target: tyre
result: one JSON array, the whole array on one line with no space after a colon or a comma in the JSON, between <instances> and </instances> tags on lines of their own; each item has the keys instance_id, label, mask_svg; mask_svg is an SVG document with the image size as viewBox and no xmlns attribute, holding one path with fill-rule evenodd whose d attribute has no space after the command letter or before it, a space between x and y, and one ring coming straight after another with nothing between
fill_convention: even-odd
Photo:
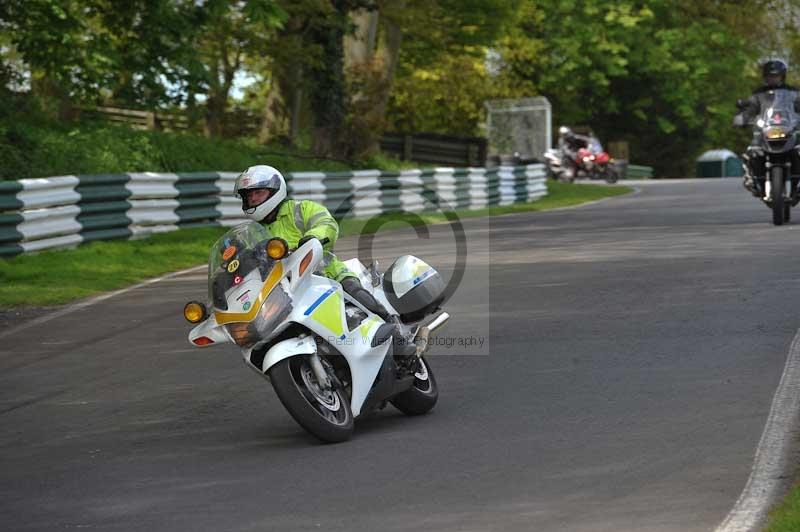
<instances>
[{"instance_id":1,"label":"tyre","mask_svg":"<svg viewBox=\"0 0 800 532\"><path fill-rule=\"evenodd\" d=\"M608 184L612 184L617 182L619 177L616 169L610 166L606 169L605 178Z\"/></svg>"},{"instance_id":2,"label":"tyre","mask_svg":"<svg viewBox=\"0 0 800 532\"><path fill-rule=\"evenodd\" d=\"M438 398L438 387L434 376L426 360L422 357L420 360L420 367L416 373L412 388L396 396L390 400L391 404L406 415L421 415L430 411L436 405Z\"/></svg>"},{"instance_id":3,"label":"tyre","mask_svg":"<svg viewBox=\"0 0 800 532\"><path fill-rule=\"evenodd\" d=\"M274 365L269 371L270 380L282 404L299 425L322 441L331 443L345 441L351 437L354 429L354 420L347 395L341 389L325 390L319 386L307 355L298 355L283 360Z\"/></svg>"},{"instance_id":4,"label":"tyre","mask_svg":"<svg viewBox=\"0 0 800 532\"><path fill-rule=\"evenodd\" d=\"M784 189L783 168L780 166L772 166L770 175L771 195L771 203L773 218L773 224L780 227L784 222Z\"/></svg>"}]
</instances>

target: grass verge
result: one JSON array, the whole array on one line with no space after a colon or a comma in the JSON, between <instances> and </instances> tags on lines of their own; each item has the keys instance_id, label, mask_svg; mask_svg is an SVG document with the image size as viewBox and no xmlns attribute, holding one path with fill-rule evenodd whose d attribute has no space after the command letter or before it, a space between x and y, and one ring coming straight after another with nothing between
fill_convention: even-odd
<instances>
[{"instance_id":1,"label":"grass verge","mask_svg":"<svg viewBox=\"0 0 800 532\"><path fill-rule=\"evenodd\" d=\"M141 240L95 242L73 249L47 251L31 255L23 255L7 260L0 259L0 308L53 305L61 304L125 286L169 272L201 264L206 260L209 247L226 229L213 227L184 230L154 235ZM630 192L629 187L611 187L599 185L578 185L549 182L549 195L532 203L457 212L460 218L491 216L530 211L539 211L574 205ZM341 228L344 236L410 224L446 222L445 216L440 214L390 215L370 220L344 220Z\"/></svg>"},{"instance_id":2,"label":"grass verge","mask_svg":"<svg viewBox=\"0 0 800 532\"><path fill-rule=\"evenodd\" d=\"M800 530L800 484L797 484L781 503L770 512L770 518L767 526L764 532L795 532Z\"/></svg>"}]
</instances>

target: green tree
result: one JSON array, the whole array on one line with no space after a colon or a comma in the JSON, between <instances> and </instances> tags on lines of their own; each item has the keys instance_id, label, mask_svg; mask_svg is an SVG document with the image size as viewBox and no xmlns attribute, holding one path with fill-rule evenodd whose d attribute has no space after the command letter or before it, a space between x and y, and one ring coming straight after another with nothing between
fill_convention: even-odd
<instances>
[{"instance_id":1,"label":"green tree","mask_svg":"<svg viewBox=\"0 0 800 532\"><path fill-rule=\"evenodd\" d=\"M26 63L30 71L30 82L33 93L50 111L64 116L69 113L70 101L75 98L84 99L98 93L100 89L106 86L110 72L109 66L111 62L102 43L91 37L91 27L96 24L98 16L93 4L76 0L6 0L0 12L0 28Z\"/></svg>"},{"instance_id":2,"label":"green tree","mask_svg":"<svg viewBox=\"0 0 800 532\"><path fill-rule=\"evenodd\" d=\"M242 69L247 55L259 57L269 53L270 38L286 19L286 14L277 3L270 0L253 0L233 2L226 0L209 0L196 7L192 38L197 54L196 58L187 57L182 69L184 86L192 101L199 96L205 99L205 117L207 134L211 137L221 136L224 116L235 77Z\"/></svg>"},{"instance_id":3,"label":"green tree","mask_svg":"<svg viewBox=\"0 0 800 532\"><path fill-rule=\"evenodd\" d=\"M526 2L522 7L518 23L498 47L503 60L502 78L504 84L548 97L553 105L555 123L590 125L602 138L629 140L636 161L653 164L661 175L687 175L697 154L705 149L732 141L737 134L730 125L735 99L748 94L752 80L747 71L760 51L754 44L754 31L750 35L740 30L747 27L741 17L753 4L746 6L728 0L717 0L700 5L682 0L617 1L538 0ZM749 13L749 23L757 26L762 10Z\"/></svg>"},{"instance_id":4,"label":"green tree","mask_svg":"<svg viewBox=\"0 0 800 532\"><path fill-rule=\"evenodd\" d=\"M403 2L379 2L380 28L372 74L374 94L371 112L359 112L354 115L368 120L366 129L373 127L380 131L387 124L394 129L408 131L416 130L472 133L482 112L483 101L491 89L484 62L486 47L497 39L514 19L516 3L506 0L432 1L408 0Z\"/></svg>"},{"instance_id":5,"label":"green tree","mask_svg":"<svg viewBox=\"0 0 800 532\"><path fill-rule=\"evenodd\" d=\"M183 98L175 89L180 82L180 67L194 51L192 44L194 15L191 3L173 0L94 0L95 9L99 12L97 23L92 29L92 38L101 41L110 61L109 67L112 72L108 89L110 102L130 106L149 108L180 102Z\"/></svg>"}]
</instances>

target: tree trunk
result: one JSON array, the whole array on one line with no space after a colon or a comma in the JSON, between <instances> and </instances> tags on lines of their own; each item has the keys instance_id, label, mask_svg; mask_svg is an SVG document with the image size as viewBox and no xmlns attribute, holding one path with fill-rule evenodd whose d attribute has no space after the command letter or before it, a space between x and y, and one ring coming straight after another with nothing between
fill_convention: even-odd
<instances>
[{"instance_id":1,"label":"tree trunk","mask_svg":"<svg viewBox=\"0 0 800 532\"><path fill-rule=\"evenodd\" d=\"M363 9L353 12L350 16L351 22L355 27L354 34L345 36L345 68L349 70L357 66L370 62L373 58L375 50L379 14L377 10L368 11Z\"/></svg>"},{"instance_id":2,"label":"tree trunk","mask_svg":"<svg viewBox=\"0 0 800 532\"><path fill-rule=\"evenodd\" d=\"M370 26L378 23L377 12L370 19L361 14L353 19L357 29L354 36L349 40L349 63L348 74L351 86L358 88L357 92L350 95L350 103L346 149L348 157L360 159L379 151L381 138L386 122L385 116L399 54L402 37L400 26L392 16L391 11L380 18L383 29L380 46L376 51L374 40L374 31ZM393 6L402 8L402 4Z\"/></svg>"},{"instance_id":3,"label":"tree trunk","mask_svg":"<svg viewBox=\"0 0 800 532\"><path fill-rule=\"evenodd\" d=\"M375 121L382 124L385 123L385 118L399 56L402 40L402 30L397 22L388 18L384 18L384 30L383 34L382 45L378 52L382 69L382 91L377 100L377 104L375 108Z\"/></svg>"},{"instance_id":4,"label":"tree trunk","mask_svg":"<svg viewBox=\"0 0 800 532\"><path fill-rule=\"evenodd\" d=\"M286 135L287 131L285 118L286 114L285 98L282 93L281 87L279 82L273 73L273 76L261 116L261 122L258 135L258 143L265 144L279 136Z\"/></svg>"},{"instance_id":5,"label":"tree trunk","mask_svg":"<svg viewBox=\"0 0 800 532\"><path fill-rule=\"evenodd\" d=\"M34 97L39 103L42 109L46 115L52 118L64 121L71 120L74 116L74 111L68 94L55 80L44 73L40 72L32 72L31 81L31 87Z\"/></svg>"},{"instance_id":6,"label":"tree trunk","mask_svg":"<svg viewBox=\"0 0 800 532\"><path fill-rule=\"evenodd\" d=\"M260 143L265 143L272 139L279 138L293 145L299 135L299 119L302 105L302 65L294 62L290 65L282 65L276 64L273 69L271 86L262 115L262 122L259 137Z\"/></svg>"},{"instance_id":7,"label":"tree trunk","mask_svg":"<svg viewBox=\"0 0 800 532\"><path fill-rule=\"evenodd\" d=\"M296 145L300 131L300 118L302 110L303 97L302 82L302 68L298 66L295 73L295 81L292 86L292 98L290 114L289 137L290 143L292 146Z\"/></svg>"},{"instance_id":8,"label":"tree trunk","mask_svg":"<svg viewBox=\"0 0 800 532\"><path fill-rule=\"evenodd\" d=\"M316 28L309 32L310 41L320 44L322 51L321 61L309 69L309 76L311 83L310 103L314 115L312 152L318 157L340 157L341 134L344 126L345 112L344 45L344 31L347 21L345 8L340 8L335 15L338 19L325 26Z\"/></svg>"},{"instance_id":9,"label":"tree trunk","mask_svg":"<svg viewBox=\"0 0 800 532\"><path fill-rule=\"evenodd\" d=\"M215 95L209 95L206 105L205 122L205 133L207 137L214 139L218 138L222 136L222 126L225 109L225 100L221 99L219 95L213 94Z\"/></svg>"},{"instance_id":10,"label":"tree trunk","mask_svg":"<svg viewBox=\"0 0 800 532\"><path fill-rule=\"evenodd\" d=\"M209 91L206 109L206 135L210 138L218 138L223 136L223 129L225 112L227 107L228 99L235 73L239 67L239 56L237 55L233 63L229 62L224 48L215 72L222 72L222 81L219 80L219 74L215 75Z\"/></svg>"}]
</instances>

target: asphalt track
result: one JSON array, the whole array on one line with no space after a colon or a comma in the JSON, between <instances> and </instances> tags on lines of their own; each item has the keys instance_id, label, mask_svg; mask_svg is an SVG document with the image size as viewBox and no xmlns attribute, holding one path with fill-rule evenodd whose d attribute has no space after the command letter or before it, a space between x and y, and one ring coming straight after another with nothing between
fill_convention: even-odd
<instances>
[{"instance_id":1,"label":"asphalt track","mask_svg":"<svg viewBox=\"0 0 800 532\"><path fill-rule=\"evenodd\" d=\"M235 348L191 349L180 313L185 300L205 295L202 271L151 284L2 338L0 346L0 530L286 531L303 530L353 531L398 530L463 531L677 531L713 529L726 515L744 487L790 344L799 326L798 224L773 228L769 211L742 190L737 180L642 183L640 193L573 209L465 221L468 249L465 275L448 308L453 317L443 336L454 340L429 359L442 388L440 402L430 415L408 419L390 407L358 422L353 441L325 447L304 434L282 408L268 383L244 367ZM408 230L379 235L375 255L386 258L413 251L450 275L457 261L451 227L438 224L425 239ZM338 247L340 257L354 254L356 241L345 238Z\"/></svg>"}]
</instances>

